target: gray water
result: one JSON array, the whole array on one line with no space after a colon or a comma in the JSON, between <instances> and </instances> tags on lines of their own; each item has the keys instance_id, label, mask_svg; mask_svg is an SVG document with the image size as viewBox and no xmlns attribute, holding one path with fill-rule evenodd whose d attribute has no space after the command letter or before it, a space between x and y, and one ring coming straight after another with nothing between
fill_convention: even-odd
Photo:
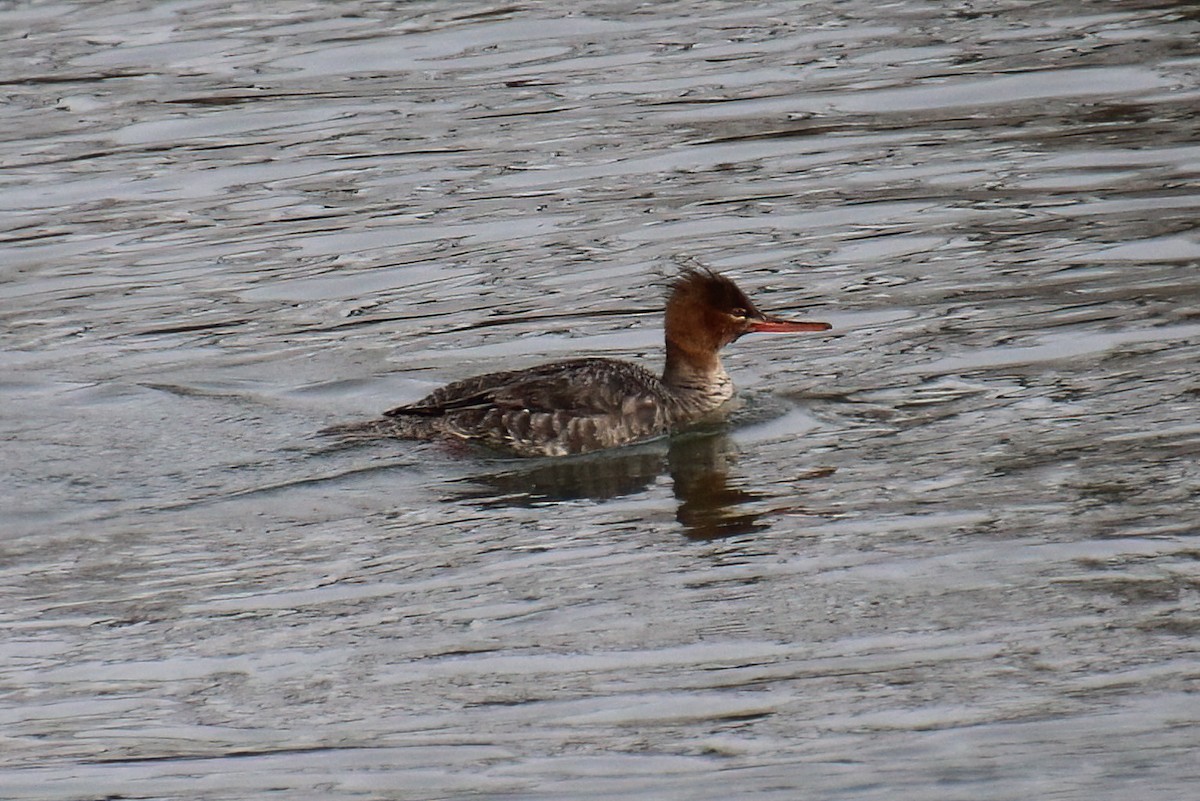
<instances>
[{"instance_id":1,"label":"gray water","mask_svg":"<svg viewBox=\"0 0 1200 801\"><path fill-rule=\"evenodd\" d=\"M0 797L7 799L1164 799L1193 798L1200 778L1200 230L1200 10L1177 2L809 3L501 4L180 2L1 3L0 382L3 502L0 526ZM585 353L657 363L663 281L696 262L730 274L767 310L833 322L831 335L744 338L727 355L740 400L723 424L588 459L524 461L396 443L344 448L313 433L329 424L364 418L468 374Z\"/></svg>"}]
</instances>

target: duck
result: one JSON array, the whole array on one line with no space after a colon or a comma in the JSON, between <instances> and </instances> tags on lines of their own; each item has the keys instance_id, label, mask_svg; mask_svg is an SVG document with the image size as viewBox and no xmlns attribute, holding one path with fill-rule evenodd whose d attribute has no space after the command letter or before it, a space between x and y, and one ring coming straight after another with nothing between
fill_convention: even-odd
<instances>
[{"instance_id":1,"label":"duck","mask_svg":"<svg viewBox=\"0 0 1200 801\"><path fill-rule=\"evenodd\" d=\"M492 372L459 380L438 388L420 400L386 410L379 419L328 428L322 433L358 439L385 438L473 443L516 457L562 457L624 446L663 436L698 421L724 406L734 395L734 384L722 365L720 351L746 334L820 332L830 330L830 323L793 320L764 314L731 279L710 269L687 268L671 282L664 315L665 362L660 376L631 361L594 357L573 358L517 370Z\"/></svg>"}]
</instances>

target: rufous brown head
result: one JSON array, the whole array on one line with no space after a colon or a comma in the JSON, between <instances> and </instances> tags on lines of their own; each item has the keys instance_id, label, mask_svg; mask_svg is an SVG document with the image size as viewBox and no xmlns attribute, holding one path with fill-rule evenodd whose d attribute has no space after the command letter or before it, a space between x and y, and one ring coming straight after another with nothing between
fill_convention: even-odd
<instances>
[{"instance_id":1,"label":"rufous brown head","mask_svg":"<svg viewBox=\"0 0 1200 801\"><path fill-rule=\"evenodd\" d=\"M745 334L755 332L816 332L829 330L832 325L822 322L794 321L763 314L732 280L711 270L688 269L673 282L667 305L665 326L668 343L684 350L696 352L714 352Z\"/></svg>"}]
</instances>

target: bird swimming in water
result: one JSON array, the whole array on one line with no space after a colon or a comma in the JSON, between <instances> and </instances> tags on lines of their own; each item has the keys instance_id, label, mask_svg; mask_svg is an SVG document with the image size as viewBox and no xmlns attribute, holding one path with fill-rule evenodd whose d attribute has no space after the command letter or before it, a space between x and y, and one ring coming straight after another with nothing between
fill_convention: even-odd
<instances>
[{"instance_id":1,"label":"bird swimming in water","mask_svg":"<svg viewBox=\"0 0 1200 801\"><path fill-rule=\"evenodd\" d=\"M364 439L386 438L470 441L519 456L564 456L620 446L664 435L717 409L733 396L733 386L720 361L719 350L750 332L819 332L832 328L828 323L795 321L764 315L731 280L710 270L688 269L673 281L665 310L665 364L661 378L635 363L607 358L577 358L520 370L489 373L453 382L410 404L390 409L380 419L332 427L321 433Z\"/></svg>"}]
</instances>

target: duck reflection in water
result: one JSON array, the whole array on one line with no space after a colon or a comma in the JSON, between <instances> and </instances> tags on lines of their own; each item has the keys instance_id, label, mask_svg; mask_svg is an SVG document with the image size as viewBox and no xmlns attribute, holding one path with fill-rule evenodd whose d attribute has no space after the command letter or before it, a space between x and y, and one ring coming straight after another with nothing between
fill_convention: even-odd
<instances>
[{"instance_id":1,"label":"duck reflection in water","mask_svg":"<svg viewBox=\"0 0 1200 801\"><path fill-rule=\"evenodd\" d=\"M649 488L664 471L671 475L678 504L676 518L690 539L705 540L751 533L770 527L749 504L768 497L740 487L732 470L737 454L737 446L724 430L698 429L649 443L567 459L505 461L503 469L458 480L468 488L454 494L449 500L468 501L485 507L508 506L535 506L549 502L586 499L607 500L638 493Z\"/></svg>"}]
</instances>

